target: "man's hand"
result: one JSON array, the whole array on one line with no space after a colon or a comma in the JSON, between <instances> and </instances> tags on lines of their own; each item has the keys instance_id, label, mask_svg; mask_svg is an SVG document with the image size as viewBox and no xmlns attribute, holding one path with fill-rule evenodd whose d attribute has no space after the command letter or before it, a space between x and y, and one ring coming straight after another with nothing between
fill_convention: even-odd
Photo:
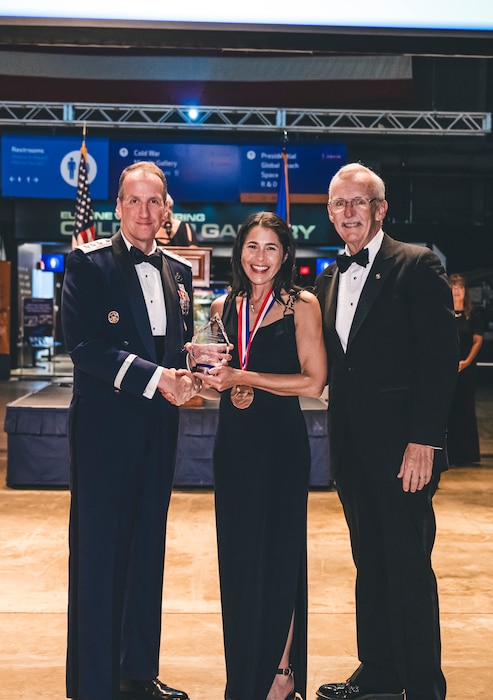
<instances>
[{"instance_id":1,"label":"man's hand","mask_svg":"<svg viewBox=\"0 0 493 700\"><path fill-rule=\"evenodd\" d=\"M179 406L183 404L199 392L202 387L202 381L197 375L183 369L164 368L161 375L157 388L166 400L175 405Z\"/></svg>"},{"instance_id":2,"label":"man's hand","mask_svg":"<svg viewBox=\"0 0 493 700\"><path fill-rule=\"evenodd\" d=\"M431 481L434 453L434 448L429 446L413 443L409 443L406 448L400 470L397 476L402 479L402 487L405 492L415 492L421 489Z\"/></svg>"}]
</instances>

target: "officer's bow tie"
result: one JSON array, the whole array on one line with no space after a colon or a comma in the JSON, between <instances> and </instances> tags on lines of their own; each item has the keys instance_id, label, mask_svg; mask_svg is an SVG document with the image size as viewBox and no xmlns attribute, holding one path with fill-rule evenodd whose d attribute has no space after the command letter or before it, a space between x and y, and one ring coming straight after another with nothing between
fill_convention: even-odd
<instances>
[{"instance_id":1,"label":"officer's bow tie","mask_svg":"<svg viewBox=\"0 0 493 700\"><path fill-rule=\"evenodd\" d=\"M143 262L148 262L159 270L163 269L162 268L162 255L160 251L156 249L152 254L146 255L143 251L133 246L130 249L130 254L135 265L139 264Z\"/></svg>"},{"instance_id":2,"label":"officer's bow tie","mask_svg":"<svg viewBox=\"0 0 493 700\"><path fill-rule=\"evenodd\" d=\"M361 266L366 267L369 262L369 254L367 248L364 248L354 255L350 256L345 253L336 256L336 260L339 270L342 274L348 269L353 262L358 264Z\"/></svg>"}]
</instances>

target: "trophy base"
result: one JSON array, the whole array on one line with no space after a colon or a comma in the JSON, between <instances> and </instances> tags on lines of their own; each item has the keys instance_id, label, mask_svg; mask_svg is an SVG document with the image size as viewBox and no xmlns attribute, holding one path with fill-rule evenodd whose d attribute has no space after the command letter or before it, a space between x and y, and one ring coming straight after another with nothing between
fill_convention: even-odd
<instances>
[{"instance_id":1,"label":"trophy base","mask_svg":"<svg viewBox=\"0 0 493 700\"><path fill-rule=\"evenodd\" d=\"M203 406L204 404L204 398L198 395L195 395L183 404L182 403L182 407L189 408L198 408Z\"/></svg>"}]
</instances>

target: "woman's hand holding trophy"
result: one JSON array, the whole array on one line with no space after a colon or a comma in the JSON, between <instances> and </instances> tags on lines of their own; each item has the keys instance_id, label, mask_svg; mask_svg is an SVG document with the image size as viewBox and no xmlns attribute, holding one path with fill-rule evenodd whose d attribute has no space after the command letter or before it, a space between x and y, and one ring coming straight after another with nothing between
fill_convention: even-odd
<instances>
[{"instance_id":1,"label":"woman's hand holding trophy","mask_svg":"<svg viewBox=\"0 0 493 700\"><path fill-rule=\"evenodd\" d=\"M231 359L230 350L234 347L230 342L220 316L215 314L206 325L199 329L197 333L185 347L188 353L187 360L188 368L193 372L200 373L205 386L220 392L231 389L231 400L234 406L241 409L248 408L252 403L254 396L254 391L251 387L241 383L241 379L244 375L244 371L229 367L228 363Z\"/></svg>"}]
</instances>

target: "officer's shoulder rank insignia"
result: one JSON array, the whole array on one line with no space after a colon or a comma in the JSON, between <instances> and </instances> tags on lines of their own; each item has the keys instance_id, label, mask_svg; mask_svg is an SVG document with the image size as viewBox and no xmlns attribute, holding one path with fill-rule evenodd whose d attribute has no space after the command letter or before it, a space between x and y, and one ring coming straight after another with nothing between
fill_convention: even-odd
<instances>
[{"instance_id":1,"label":"officer's shoulder rank insignia","mask_svg":"<svg viewBox=\"0 0 493 700\"><path fill-rule=\"evenodd\" d=\"M159 246L159 248L163 253L164 254L171 258L189 266L190 267L192 267L192 263L187 259L171 251L166 247Z\"/></svg>"},{"instance_id":2,"label":"officer's shoulder rank insignia","mask_svg":"<svg viewBox=\"0 0 493 700\"><path fill-rule=\"evenodd\" d=\"M101 238L90 242L82 244L78 247L81 251L87 254L88 253L111 246L112 244L111 238Z\"/></svg>"}]
</instances>

